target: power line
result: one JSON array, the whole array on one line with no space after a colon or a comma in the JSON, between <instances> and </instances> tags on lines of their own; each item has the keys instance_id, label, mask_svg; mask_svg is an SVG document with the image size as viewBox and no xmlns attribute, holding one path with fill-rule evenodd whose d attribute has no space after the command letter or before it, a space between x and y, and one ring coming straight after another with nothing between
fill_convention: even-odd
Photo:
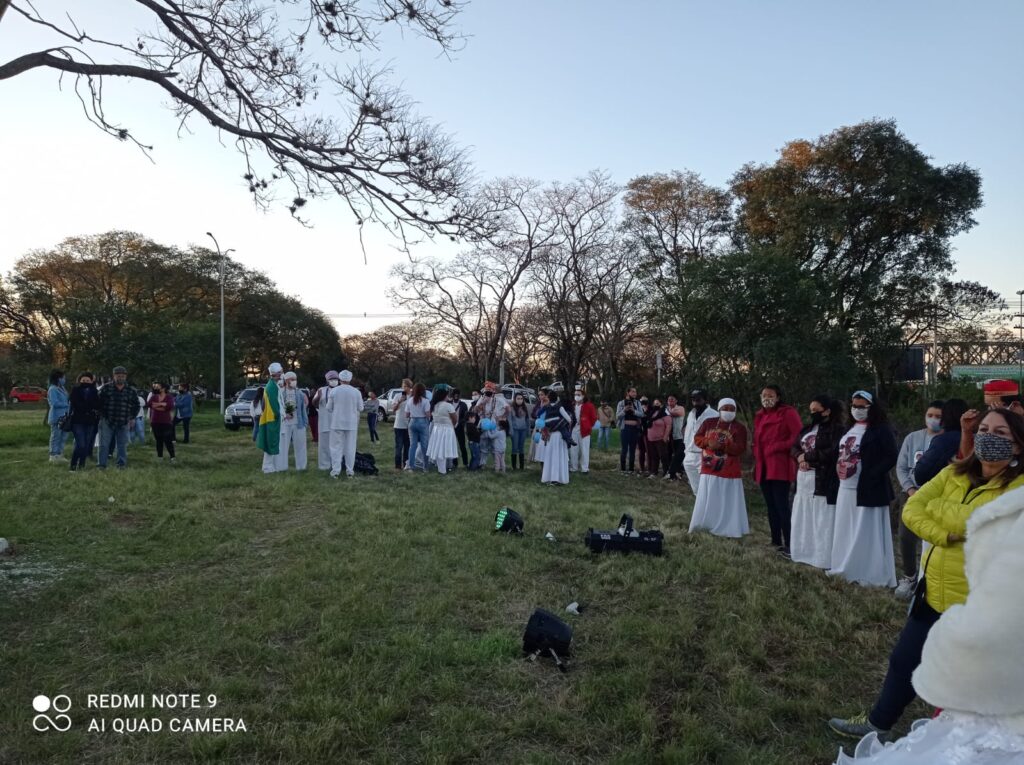
<instances>
[{"instance_id":1,"label":"power line","mask_svg":"<svg viewBox=\"0 0 1024 765\"><path fill-rule=\"evenodd\" d=\"M337 314L333 313L325 314L328 318L350 319L355 318L411 318L416 315L412 313L367 313L342 314Z\"/></svg>"}]
</instances>

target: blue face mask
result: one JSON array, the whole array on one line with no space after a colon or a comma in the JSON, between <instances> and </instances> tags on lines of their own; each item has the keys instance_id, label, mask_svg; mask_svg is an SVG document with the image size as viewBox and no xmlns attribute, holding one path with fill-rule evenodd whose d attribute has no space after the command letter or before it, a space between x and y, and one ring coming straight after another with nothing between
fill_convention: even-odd
<instances>
[{"instance_id":1,"label":"blue face mask","mask_svg":"<svg viewBox=\"0 0 1024 765\"><path fill-rule=\"evenodd\" d=\"M58 382L59 386L64 387L66 382L66 378L65 377L61 377Z\"/></svg>"}]
</instances>

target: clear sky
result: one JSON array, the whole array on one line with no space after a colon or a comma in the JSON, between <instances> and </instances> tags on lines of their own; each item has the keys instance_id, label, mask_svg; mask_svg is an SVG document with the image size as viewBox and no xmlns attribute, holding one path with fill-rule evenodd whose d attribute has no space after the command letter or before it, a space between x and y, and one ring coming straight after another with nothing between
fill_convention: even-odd
<instances>
[{"instance_id":1,"label":"clear sky","mask_svg":"<svg viewBox=\"0 0 1024 765\"><path fill-rule=\"evenodd\" d=\"M423 42L409 39L381 52L423 113L444 124L471 152L480 179L517 173L546 181L571 178L602 167L621 183L640 173L688 168L721 185L746 161L772 162L786 140L809 138L872 117L895 118L903 132L938 163L965 162L981 171L985 203L975 229L955 241L959 277L979 280L1009 297L1024 286L1024 261L1019 231L1024 202L1024 87L1024 1L990 0L973 3L938 0L867 1L783 0L635 0L473 0L460 20L469 40L451 61ZM385 295L388 269L400 257L384 234L369 235L369 265L364 264L352 220L341 203L319 203L309 210L316 228L303 229L280 210L263 214L248 201L238 156L199 120L180 139L165 99L145 84L108 85L107 112L155 148L153 164L131 145L118 143L87 123L72 92L58 90L56 73L41 71L0 82L0 272L28 250L53 245L65 236L129 228L166 244L205 243L208 229L245 264L268 272L281 289L328 313L395 312ZM71 11L92 35L109 29L128 34L147 20L128 0L45 0L36 6ZM9 10L0 25L0 61L53 42ZM384 322L342 320L338 330L347 335Z\"/></svg>"}]
</instances>

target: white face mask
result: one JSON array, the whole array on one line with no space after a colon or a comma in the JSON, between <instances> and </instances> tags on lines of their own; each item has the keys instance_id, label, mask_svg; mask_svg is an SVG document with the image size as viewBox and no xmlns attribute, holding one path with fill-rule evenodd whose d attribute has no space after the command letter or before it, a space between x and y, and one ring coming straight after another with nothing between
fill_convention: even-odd
<instances>
[{"instance_id":1,"label":"white face mask","mask_svg":"<svg viewBox=\"0 0 1024 765\"><path fill-rule=\"evenodd\" d=\"M287 383L287 386L292 389L296 388L297 386L297 381L293 380L289 380Z\"/></svg>"},{"instance_id":2,"label":"white face mask","mask_svg":"<svg viewBox=\"0 0 1024 765\"><path fill-rule=\"evenodd\" d=\"M724 422L728 423L734 421L736 416L736 412L732 411L720 411L720 417Z\"/></svg>"},{"instance_id":3,"label":"white face mask","mask_svg":"<svg viewBox=\"0 0 1024 765\"><path fill-rule=\"evenodd\" d=\"M926 417L926 424L929 430L933 432L938 432L941 428L941 418L933 417Z\"/></svg>"},{"instance_id":4,"label":"white face mask","mask_svg":"<svg viewBox=\"0 0 1024 765\"><path fill-rule=\"evenodd\" d=\"M868 416L868 408L852 408L851 411L852 418L857 422L863 422L867 420Z\"/></svg>"},{"instance_id":5,"label":"white face mask","mask_svg":"<svg viewBox=\"0 0 1024 765\"><path fill-rule=\"evenodd\" d=\"M577 395L574 397L576 402L582 402L583 398L583 396L581 395Z\"/></svg>"},{"instance_id":6,"label":"white face mask","mask_svg":"<svg viewBox=\"0 0 1024 765\"><path fill-rule=\"evenodd\" d=\"M332 388L337 386L339 383L339 381L335 379L332 379L328 381L328 386Z\"/></svg>"}]
</instances>

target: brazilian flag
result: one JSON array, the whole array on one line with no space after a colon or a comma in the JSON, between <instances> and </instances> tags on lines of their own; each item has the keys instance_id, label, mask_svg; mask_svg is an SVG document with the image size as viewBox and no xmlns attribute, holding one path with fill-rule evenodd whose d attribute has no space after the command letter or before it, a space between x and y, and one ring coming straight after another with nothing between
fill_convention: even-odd
<instances>
[{"instance_id":1,"label":"brazilian flag","mask_svg":"<svg viewBox=\"0 0 1024 765\"><path fill-rule=\"evenodd\" d=\"M256 443L259 449L268 454L275 455L279 454L280 423L281 417L278 386L274 380L270 379L266 384L263 395L263 409L260 417Z\"/></svg>"}]
</instances>

